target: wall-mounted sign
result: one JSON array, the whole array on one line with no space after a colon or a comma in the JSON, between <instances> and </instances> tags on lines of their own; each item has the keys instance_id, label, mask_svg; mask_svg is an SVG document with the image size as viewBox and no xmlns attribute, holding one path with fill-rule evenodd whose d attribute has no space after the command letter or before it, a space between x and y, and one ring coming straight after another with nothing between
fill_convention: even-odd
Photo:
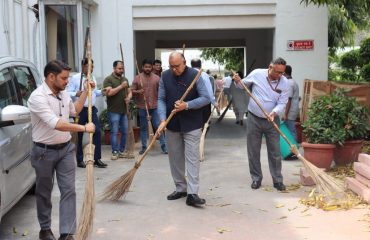
<instances>
[{"instance_id":1,"label":"wall-mounted sign","mask_svg":"<svg viewBox=\"0 0 370 240\"><path fill-rule=\"evenodd\" d=\"M313 50L314 48L314 40L288 40L287 43L287 50L290 51L302 51Z\"/></svg>"}]
</instances>

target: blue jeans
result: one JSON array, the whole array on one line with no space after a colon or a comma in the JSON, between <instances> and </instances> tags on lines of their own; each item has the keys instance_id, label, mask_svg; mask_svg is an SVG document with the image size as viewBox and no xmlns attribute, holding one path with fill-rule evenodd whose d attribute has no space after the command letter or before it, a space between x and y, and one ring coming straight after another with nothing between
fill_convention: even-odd
<instances>
[{"instance_id":1,"label":"blue jeans","mask_svg":"<svg viewBox=\"0 0 370 240\"><path fill-rule=\"evenodd\" d=\"M148 130L148 126L146 109L139 109L140 130L140 134L142 146L144 148L148 147L147 146ZM151 120L153 128L155 128L153 130L154 132L156 128L157 129L160 123L159 116L157 112L157 111L156 107L155 109L148 109L149 111L149 115L151 116ZM162 133L159 140L161 145L165 144L165 138L163 133Z\"/></svg>"},{"instance_id":2,"label":"blue jeans","mask_svg":"<svg viewBox=\"0 0 370 240\"><path fill-rule=\"evenodd\" d=\"M297 141L297 137L295 124L295 120L289 120L287 119L283 122L285 123L287 127L290 131L296 141Z\"/></svg>"},{"instance_id":3,"label":"blue jeans","mask_svg":"<svg viewBox=\"0 0 370 240\"><path fill-rule=\"evenodd\" d=\"M110 125L110 137L112 149L112 152L116 152L120 151L122 152L125 150L126 138L128 130L128 122L127 115L125 114L116 113L112 112L108 112L108 114ZM121 137L119 147L118 144L117 136L119 128L121 133Z\"/></svg>"}]
</instances>

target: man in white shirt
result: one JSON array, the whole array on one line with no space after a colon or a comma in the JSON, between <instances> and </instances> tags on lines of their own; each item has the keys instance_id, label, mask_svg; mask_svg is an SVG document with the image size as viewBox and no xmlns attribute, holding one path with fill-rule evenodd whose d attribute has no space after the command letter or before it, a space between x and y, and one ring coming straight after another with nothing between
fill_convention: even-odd
<instances>
[{"instance_id":1,"label":"man in white shirt","mask_svg":"<svg viewBox=\"0 0 370 240\"><path fill-rule=\"evenodd\" d=\"M79 99L74 104L65 89L68 83L69 72L71 68L63 62L57 60L53 60L46 65L44 70L45 82L35 90L32 93L28 101L28 105L31 115L32 133L32 137L34 144L31 154L31 161L36 173L36 199L38 220L40 225L39 240L56 240L51 230L51 209L52 211L51 197L54 181L54 173L56 176L59 189L61 194L60 199L59 224L60 240L74 240L73 235L76 229L76 206L75 173L76 167L74 161L75 148L74 144L70 142L71 136L70 132L86 132L93 133L95 130L95 126L92 122L82 125L69 122L69 116L76 116L82 109L87 96L87 91L83 91ZM87 89L87 84L86 80L83 88Z\"/></svg>"}]
</instances>

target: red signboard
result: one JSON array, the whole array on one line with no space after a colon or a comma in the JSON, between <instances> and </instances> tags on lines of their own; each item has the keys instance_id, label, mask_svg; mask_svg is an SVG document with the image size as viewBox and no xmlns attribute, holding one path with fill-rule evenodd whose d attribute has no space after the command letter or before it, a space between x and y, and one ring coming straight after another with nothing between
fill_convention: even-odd
<instances>
[{"instance_id":1,"label":"red signboard","mask_svg":"<svg viewBox=\"0 0 370 240\"><path fill-rule=\"evenodd\" d=\"M287 50L294 51L309 50L313 50L314 48L314 40L288 40L287 43Z\"/></svg>"}]
</instances>

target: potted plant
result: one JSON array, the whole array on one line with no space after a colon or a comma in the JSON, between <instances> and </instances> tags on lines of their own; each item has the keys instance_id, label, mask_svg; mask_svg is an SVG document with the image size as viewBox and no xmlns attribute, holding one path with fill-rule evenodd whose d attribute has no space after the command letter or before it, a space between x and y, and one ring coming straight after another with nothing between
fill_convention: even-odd
<instances>
[{"instance_id":1,"label":"potted plant","mask_svg":"<svg viewBox=\"0 0 370 240\"><path fill-rule=\"evenodd\" d=\"M359 104L354 97L350 97L345 95L346 91L342 89L336 90L336 94L341 97L341 106L342 112L341 116L340 121L345 132L345 140L343 144L339 144L336 148L334 154L334 160L337 165L345 165L357 160L357 159L362 147L364 138L366 138L367 134L369 130L369 110L365 107Z\"/></svg>"},{"instance_id":2,"label":"potted plant","mask_svg":"<svg viewBox=\"0 0 370 240\"><path fill-rule=\"evenodd\" d=\"M110 126L108 117L108 113L107 109L103 109L105 110L102 110L99 116L99 120L100 126L102 130L104 133L104 143L107 145L111 144L110 143Z\"/></svg>"},{"instance_id":3,"label":"potted plant","mask_svg":"<svg viewBox=\"0 0 370 240\"><path fill-rule=\"evenodd\" d=\"M320 168L330 169L331 164L333 160L336 144L343 144L345 140L346 132L341 121L343 113L342 102L342 98L339 94L337 96L336 91L330 95L317 98L311 105L307 113L307 119L302 125L304 135L307 142L302 142L302 146L304 149L304 157L315 165Z\"/></svg>"}]
</instances>

